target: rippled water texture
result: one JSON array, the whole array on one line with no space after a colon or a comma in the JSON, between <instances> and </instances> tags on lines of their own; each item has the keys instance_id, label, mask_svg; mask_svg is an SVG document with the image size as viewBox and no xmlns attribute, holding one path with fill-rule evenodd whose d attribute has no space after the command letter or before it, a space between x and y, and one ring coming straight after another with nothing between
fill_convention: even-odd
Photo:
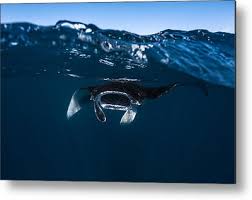
<instances>
[{"instance_id":1,"label":"rippled water texture","mask_svg":"<svg viewBox=\"0 0 252 200\"><path fill-rule=\"evenodd\" d=\"M77 23L66 21L58 21L55 26L40 26L28 23L23 23L1 24L2 36L1 35L2 70L3 76L18 76L22 75L45 76L69 76L75 78L103 79L110 78L122 78L127 75L127 78L145 80L166 80L171 68L212 84L234 87L234 75L235 71L234 50L234 34L219 32L213 33L206 30L181 31L168 29L152 35L142 36L125 31L111 30L102 30L92 24Z\"/></svg>"}]
</instances>

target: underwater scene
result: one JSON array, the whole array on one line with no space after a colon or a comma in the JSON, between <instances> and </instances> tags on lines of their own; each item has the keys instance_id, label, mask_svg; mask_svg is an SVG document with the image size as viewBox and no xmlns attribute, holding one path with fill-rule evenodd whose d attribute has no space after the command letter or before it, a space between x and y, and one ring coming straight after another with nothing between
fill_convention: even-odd
<instances>
[{"instance_id":1,"label":"underwater scene","mask_svg":"<svg viewBox=\"0 0 252 200\"><path fill-rule=\"evenodd\" d=\"M43 25L27 21L1 22L1 29L1 179L17 180L113 181L144 182L207 183L235 183L235 33L203 29L181 30L168 28L152 34L139 34L124 30L110 28L102 28L95 24L61 19L50 25ZM120 3L121 7L128 3Z\"/></svg>"}]
</instances>

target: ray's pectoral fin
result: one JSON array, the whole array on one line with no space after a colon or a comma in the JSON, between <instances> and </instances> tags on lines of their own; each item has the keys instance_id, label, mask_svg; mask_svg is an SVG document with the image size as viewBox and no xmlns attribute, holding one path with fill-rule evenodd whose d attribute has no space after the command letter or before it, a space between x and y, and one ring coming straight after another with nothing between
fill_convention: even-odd
<instances>
[{"instance_id":1,"label":"ray's pectoral fin","mask_svg":"<svg viewBox=\"0 0 252 200\"><path fill-rule=\"evenodd\" d=\"M127 110L124 114L121 119L120 124L129 124L134 121L135 117L137 113L136 107L135 109L134 107L132 108Z\"/></svg>"},{"instance_id":2,"label":"ray's pectoral fin","mask_svg":"<svg viewBox=\"0 0 252 200\"><path fill-rule=\"evenodd\" d=\"M84 104L86 104L90 99L90 97L89 90L85 88L81 88L81 89L76 90L72 96L72 97L69 104L67 112L67 118L69 119L80 110L83 108Z\"/></svg>"},{"instance_id":3,"label":"ray's pectoral fin","mask_svg":"<svg viewBox=\"0 0 252 200\"><path fill-rule=\"evenodd\" d=\"M149 99L154 99L158 98L163 95L170 92L175 89L178 85L178 83L172 83L174 84L170 84L166 86L163 86L155 88L146 88L145 91L145 97Z\"/></svg>"},{"instance_id":4,"label":"ray's pectoral fin","mask_svg":"<svg viewBox=\"0 0 252 200\"><path fill-rule=\"evenodd\" d=\"M201 82L190 82L188 83L177 83L169 84L169 85L156 88L149 88L145 89L145 94L146 98L153 99L157 98L165 94L169 93L173 91L177 88L182 87L188 87L186 86L192 87L196 87L200 89L206 97L207 95L208 97L208 90L207 85Z\"/></svg>"},{"instance_id":5,"label":"ray's pectoral fin","mask_svg":"<svg viewBox=\"0 0 252 200\"><path fill-rule=\"evenodd\" d=\"M94 109L97 119L102 122L106 122L106 117L102 109L98 103L96 102L94 102Z\"/></svg>"}]
</instances>

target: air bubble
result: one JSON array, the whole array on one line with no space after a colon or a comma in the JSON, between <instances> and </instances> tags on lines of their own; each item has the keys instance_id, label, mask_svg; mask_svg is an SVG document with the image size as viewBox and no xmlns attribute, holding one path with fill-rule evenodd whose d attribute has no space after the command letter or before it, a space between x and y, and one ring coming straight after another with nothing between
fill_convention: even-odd
<instances>
[{"instance_id":1,"label":"air bubble","mask_svg":"<svg viewBox=\"0 0 252 200\"><path fill-rule=\"evenodd\" d=\"M101 46L104 51L109 52L111 51L112 47L112 45L107 41L105 41L101 43Z\"/></svg>"},{"instance_id":2,"label":"air bubble","mask_svg":"<svg viewBox=\"0 0 252 200\"><path fill-rule=\"evenodd\" d=\"M92 29L88 28L84 31L87 33L93 32L92 31Z\"/></svg>"},{"instance_id":3,"label":"air bubble","mask_svg":"<svg viewBox=\"0 0 252 200\"><path fill-rule=\"evenodd\" d=\"M11 42L10 45L13 46L17 46L18 44L18 42Z\"/></svg>"}]
</instances>

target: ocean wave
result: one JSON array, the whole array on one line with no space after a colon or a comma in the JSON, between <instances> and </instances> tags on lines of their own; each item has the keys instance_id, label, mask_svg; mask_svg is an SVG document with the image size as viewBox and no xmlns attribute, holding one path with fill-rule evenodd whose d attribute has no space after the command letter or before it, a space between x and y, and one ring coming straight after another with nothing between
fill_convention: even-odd
<instances>
[{"instance_id":1,"label":"ocean wave","mask_svg":"<svg viewBox=\"0 0 252 200\"><path fill-rule=\"evenodd\" d=\"M3 76L26 75L30 74L36 75L67 75L73 78L96 77L104 78L109 77L113 79L124 77L131 79L149 78L151 76L159 77L165 79L166 75L170 70L174 70L213 84L234 87L235 81L235 35L230 33L218 32L213 33L206 30L194 30L190 31L172 30L168 29L152 35L139 35L125 31L115 30L109 29L103 30L92 24L87 24L63 20L58 22L53 26L41 26L29 23L21 23L1 24L1 51L2 57L1 64L1 68Z\"/></svg>"}]
</instances>

